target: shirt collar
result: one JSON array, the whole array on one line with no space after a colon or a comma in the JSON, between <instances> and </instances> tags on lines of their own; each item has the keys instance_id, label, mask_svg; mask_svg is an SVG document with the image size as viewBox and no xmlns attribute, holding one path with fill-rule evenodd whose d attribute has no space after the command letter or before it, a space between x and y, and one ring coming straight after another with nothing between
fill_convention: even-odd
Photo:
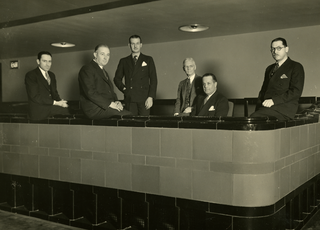
<instances>
[{"instance_id":1,"label":"shirt collar","mask_svg":"<svg viewBox=\"0 0 320 230\"><path fill-rule=\"evenodd\" d=\"M280 67L288 58L287 56L287 58L282 60L279 62L277 62L279 66Z\"/></svg>"},{"instance_id":2,"label":"shirt collar","mask_svg":"<svg viewBox=\"0 0 320 230\"><path fill-rule=\"evenodd\" d=\"M46 78L46 71L39 67L38 67L40 70L43 76Z\"/></svg>"},{"instance_id":3,"label":"shirt collar","mask_svg":"<svg viewBox=\"0 0 320 230\"><path fill-rule=\"evenodd\" d=\"M139 59L140 53L137 54L133 53L132 54L132 58L134 58L134 56L137 56L137 59Z\"/></svg>"},{"instance_id":4,"label":"shirt collar","mask_svg":"<svg viewBox=\"0 0 320 230\"><path fill-rule=\"evenodd\" d=\"M209 99L213 94L216 94L214 93L218 90L216 89L212 94L208 95L207 94L206 100L210 100Z\"/></svg>"},{"instance_id":5,"label":"shirt collar","mask_svg":"<svg viewBox=\"0 0 320 230\"><path fill-rule=\"evenodd\" d=\"M188 76L188 78L190 82L191 83L192 83L195 77L195 74L191 75L193 76Z\"/></svg>"},{"instance_id":6,"label":"shirt collar","mask_svg":"<svg viewBox=\"0 0 320 230\"><path fill-rule=\"evenodd\" d=\"M95 61L102 70L103 68L103 66L99 65L94 58L93 61Z\"/></svg>"}]
</instances>

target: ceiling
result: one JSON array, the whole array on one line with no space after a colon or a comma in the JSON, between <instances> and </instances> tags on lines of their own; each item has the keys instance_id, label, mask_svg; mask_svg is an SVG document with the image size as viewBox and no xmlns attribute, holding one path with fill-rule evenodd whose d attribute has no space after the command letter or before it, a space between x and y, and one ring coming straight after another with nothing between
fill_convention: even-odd
<instances>
[{"instance_id":1,"label":"ceiling","mask_svg":"<svg viewBox=\"0 0 320 230\"><path fill-rule=\"evenodd\" d=\"M34 56L41 50L47 50L53 53L78 51L83 50L91 50L97 44L104 43L112 47L118 47L125 46L128 42L128 37L134 34L139 34L145 44L230 35L308 26L320 25L320 0L314 0L187 0L54 0L50 1L38 0L0 0L0 59ZM199 33L182 32L178 30L179 26L194 23L210 26L209 30ZM49 45L56 42L67 42L77 44L71 48L56 48Z\"/></svg>"}]
</instances>

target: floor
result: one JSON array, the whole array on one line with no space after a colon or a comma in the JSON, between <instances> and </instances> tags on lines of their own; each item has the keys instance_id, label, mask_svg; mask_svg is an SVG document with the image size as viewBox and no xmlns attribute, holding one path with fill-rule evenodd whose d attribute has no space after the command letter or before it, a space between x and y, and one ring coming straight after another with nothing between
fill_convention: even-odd
<instances>
[{"instance_id":1,"label":"floor","mask_svg":"<svg viewBox=\"0 0 320 230\"><path fill-rule=\"evenodd\" d=\"M3 211L0 210L0 230L80 230L80 228L77 228L64 225L47 221L36 218L26 216L9 212Z\"/></svg>"},{"instance_id":2,"label":"floor","mask_svg":"<svg viewBox=\"0 0 320 230\"><path fill-rule=\"evenodd\" d=\"M317 211L317 212L310 220L301 230L320 230L320 210Z\"/></svg>"},{"instance_id":3,"label":"floor","mask_svg":"<svg viewBox=\"0 0 320 230\"><path fill-rule=\"evenodd\" d=\"M40 219L12 213L0 210L0 230L80 230L80 228L77 228L60 224L42 220ZM320 230L320 210L319 210L306 225L306 226L300 230Z\"/></svg>"}]
</instances>

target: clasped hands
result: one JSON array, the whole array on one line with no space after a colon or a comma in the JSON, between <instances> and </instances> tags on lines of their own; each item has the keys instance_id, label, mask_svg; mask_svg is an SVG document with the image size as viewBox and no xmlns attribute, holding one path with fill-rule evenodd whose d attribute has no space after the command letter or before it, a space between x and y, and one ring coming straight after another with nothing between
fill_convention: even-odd
<instances>
[{"instance_id":1,"label":"clasped hands","mask_svg":"<svg viewBox=\"0 0 320 230\"><path fill-rule=\"evenodd\" d=\"M266 100L261 104L265 107L268 107L269 108L274 105L274 103L272 99L268 99Z\"/></svg>"},{"instance_id":2,"label":"clasped hands","mask_svg":"<svg viewBox=\"0 0 320 230\"><path fill-rule=\"evenodd\" d=\"M63 99L59 100L61 101L54 101L54 105L59 106L66 108L68 107L67 101Z\"/></svg>"},{"instance_id":3,"label":"clasped hands","mask_svg":"<svg viewBox=\"0 0 320 230\"><path fill-rule=\"evenodd\" d=\"M121 111L123 110L123 106L121 102L120 101L116 101L114 102L110 102L112 103L108 106L111 108L116 110Z\"/></svg>"}]
</instances>

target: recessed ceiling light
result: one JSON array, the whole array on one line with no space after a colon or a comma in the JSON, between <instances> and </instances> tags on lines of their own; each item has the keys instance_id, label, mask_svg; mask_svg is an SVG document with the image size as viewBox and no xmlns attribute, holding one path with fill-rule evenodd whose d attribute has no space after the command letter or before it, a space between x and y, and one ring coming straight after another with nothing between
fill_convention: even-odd
<instances>
[{"instance_id":1,"label":"recessed ceiling light","mask_svg":"<svg viewBox=\"0 0 320 230\"><path fill-rule=\"evenodd\" d=\"M210 28L208 27L203 25L197 24L192 24L188 25L180 26L179 29L180 30L184 32L201 32L206 30Z\"/></svg>"},{"instance_id":2,"label":"recessed ceiling light","mask_svg":"<svg viewBox=\"0 0 320 230\"><path fill-rule=\"evenodd\" d=\"M51 45L55 47L66 48L74 47L76 45L74 44L65 42L61 42L59 43L52 43Z\"/></svg>"}]
</instances>

